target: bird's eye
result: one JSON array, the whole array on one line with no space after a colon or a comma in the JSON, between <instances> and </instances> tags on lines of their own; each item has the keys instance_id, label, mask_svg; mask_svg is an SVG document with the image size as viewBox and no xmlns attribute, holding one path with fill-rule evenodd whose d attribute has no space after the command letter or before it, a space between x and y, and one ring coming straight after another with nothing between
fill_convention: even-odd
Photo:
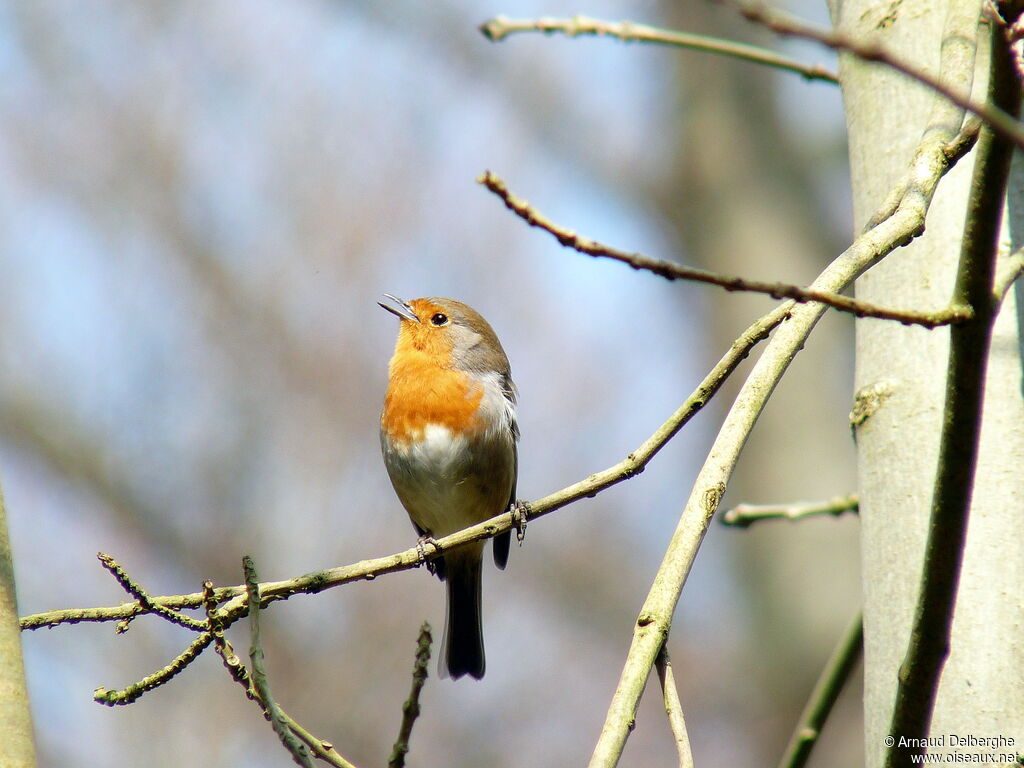
<instances>
[{"instance_id":1,"label":"bird's eye","mask_svg":"<svg viewBox=\"0 0 1024 768\"><path fill-rule=\"evenodd\" d=\"M435 313L431 318L431 323L436 326L443 326L449 322L449 318L445 314L441 313Z\"/></svg>"}]
</instances>

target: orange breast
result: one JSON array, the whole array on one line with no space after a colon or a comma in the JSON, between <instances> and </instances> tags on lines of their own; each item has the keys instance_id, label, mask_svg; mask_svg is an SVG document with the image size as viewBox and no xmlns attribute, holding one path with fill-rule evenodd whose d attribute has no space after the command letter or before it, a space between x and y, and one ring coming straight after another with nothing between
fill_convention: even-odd
<instances>
[{"instance_id":1,"label":"orange breast","mask_svg":"<svg viewBox=\"0 0 1024 768\"><path fill-rule=\"evenodd\" d=\"M434 424L446 427L454 434L476 431L479 426L478 408L483 395L483 387L473 381L463 372L438 366L429 355L412 353L396 354L391 364L390 379L381 420L382 429L392 440L407 444L421 439L427 425Z\"/></svg>"}]
</instances>

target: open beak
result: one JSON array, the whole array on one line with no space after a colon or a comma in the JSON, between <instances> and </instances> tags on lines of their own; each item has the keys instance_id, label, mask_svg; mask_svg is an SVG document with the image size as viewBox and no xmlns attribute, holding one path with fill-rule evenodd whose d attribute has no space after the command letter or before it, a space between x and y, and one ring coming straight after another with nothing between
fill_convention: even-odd
<instances>
[{"instance_id":1,"label":"open beak","mask_svg":"<svg viewBox=\"0 0 1024 768\"><path fill-rule=\"evenodd\" d=\"M418 323L420 322L419 318L415 315L408 303L390 294L384 294L381 301L378 302L379 306L402 319Z\"/></svg>"}]
</instances>

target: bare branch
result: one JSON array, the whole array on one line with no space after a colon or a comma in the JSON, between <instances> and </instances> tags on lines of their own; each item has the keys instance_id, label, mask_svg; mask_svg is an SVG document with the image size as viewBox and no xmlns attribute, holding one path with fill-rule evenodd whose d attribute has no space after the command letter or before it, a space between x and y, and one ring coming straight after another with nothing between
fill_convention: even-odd
<instances>
[{"instance_id":1,"label":"bare branch","mask_svg":"<svg viewBox=\"0 0 1024 768\"><path fill-rule=\"evenodd\" d=\"M662 688L665 709L676 746L679 763L679 768L693 768L693 760L684 717L675 682L670 659L665 645L663 645L656 659L656 665L660 683Z\"/></svg>"},{"instance_id":2,"label":"bare branch","mask_svg":"<svg viewBox=\"0 0 1024 768\"><path fill-rule=\"evenodd\" d=\"M669 280L681 279L712 284L730 291L742 291L766 294L778 299L787 298L800 303L817 302L857 316L893 320L909 325L920 325L927 328L968 321L972 316L970 307L955 305L930 313L886 308L828 291L782 283L760 281L723 275L654 258L638 253L631 253L582 237L574 231L554 223L526 201L513 195L503 180L491 172L487 171L477 180L503 201L506 207L532 226L540 228L554 236L562 245L594 257L607 258L626 264L635 269L648 271Z\"/></svg>"},{"instance_id":3,"label":"bare branch","mask_svg":"<svg viewBox=\"0 0 1024 768\"><path fill-rule=\"evenodd\" d=\"M836 74L819 65L807 65L767 49L720 38L653 27L628 21L612 22L577 15L566 19L545 18L518 20L497 16L480 25L480 30L490 41L499 41L512 34L525 32L562 33L570 37L589 35L614 37L626 42L643 42L678 47L723 55L799 74L807 80L818 80L835 84L839 82Z\"/></svg>"},{"instance_id":4,"label":"bare branch","mask_svg":"<svg viewBox=\"0 0 1024 768\"><path fill-rule=\"evenodd\" d=\"M264 665L265 656L262 645L259 626L260 602L258 577L252 558L246 554L243 558L244 579L248 597L250 632L250 662L252 666L252 685L276 734L297 765L307 768L312 768L312 763L308 749L291 730L270 690L269 678Z\"/></svg>"},{"instance_id":5,"label":"bare branch","mask_svg":"<svg viewBox=\"0 0 1024 768\"><path fill-rule=\"evenodd\" d=\"M857 512L859 508L859 499L856 493L842 497L835 497L827 501L808 503L797 503L785 505L762 505L740 504L725 512L718 518L723 525L742 528L748 527L755 522L771 519L801 520L808 517L824 515L839 516L846 512Z\"/></svg>"},{"instance_id":6,"label":"bare branch","mask_svg":"<svg viewBox=\"0 0 1024 768\"><path fill-rule=\"evenodd\" d=\"M393 748L388 764L389 768L405 768L405 757L409 750L409 742L413 726L420 713L419 696L428 676L428 663L430 658L432 638L431 629L429 622L425 622L421 627L417 643L417 648L412 678L412 685L409 697L403 705L403 715L399 733Z\"/></svg>"},{"instance_id":7,"label":"bare branch","mask_svg":"<svg viewBox=\"0 0 1024 768\"><path fill-rule=\"evenodd\" d=\"M583 480L526 505L530 519L540 517L585 497L592 497L609 487L639 474L660 450L713 396L732 372L746 357L751 349L789 316L790 305L783 305L754 323L742 334L684 403L640 446L620 462ZM260 584L262 606L298 594L312 594L353 581L372 579L382 574L409 569L423 564L423 557L417 547L399 553L305 575L285 581ZM246 589L242 586L213 589L212 584L208 592L150 598L153 603L172 609L198 607L204 605L226 603L213 617L225 627L245 614L247 610ZM116 606L81 609L63 609L21 618L21 628L25 630L86 621L99 622L123 620L146 612L137 601ZM514 525L512 513L506 512L489 520L437 540L437 548L427 556L434 557L453 547L490 537L509 529Z\"/></svg>"},{"instance_id":8,"label":"bare branch","mask_svg":"<svg viewBox=\"0 0 1024 768\"><path fill-rule=\"evenodd\" d=\"M591 768L611 768L617 764L627 739L646 680L668 632L679 595L747 437L776 385L826 309L822 303L812 303L793 307L789 321L780 328L758 360L729 411L695 483L635 625L633 640L616 690L611 703L590 763ZM938 130L929 139L932 153L927 159L915 158L919 168L931 171L921 176L913 194L905 194L890 215L862 235L813 282L812 289L834 292L844 289L866 270L921 231L937 184L956 159L945 153L947 138Z\"/></svg>"},{"instance_id":9,"label":"bare branch","mask_svg":"<svg viewBox=\"0 0 1024 768\"><path fill-rule=\"evenodd\" d=\"M179 612L153 602L149 595L129 576L114 558L101 552L97 556L104 568L110 572L122 587L127 592L138 601L140 612L153 613L162 617L173 623L195 631L206 632L209 628L208 622L199 621ZM121 633L127 630L128 622L134 617L128 617L119 626L117 632Z\"/></svg>"},{"instance_id":10,"label":"bare branch","mask_svg":"<svg viewBox=\"0 0 1024 768\"><path fill-rule=\"evenodd\" d=\"M1009 290L1024 270L1024 247L1011 254L997 265L992 295L992 299L997 306L1001 304Z\"/></svg>"},{"instance_id":11,"label":"bare branch","mask_svg":"<svg viewBox=\"0 0 1024 768\"><path fill-rule=\"evenodd\" d=\"M838 642L821 673L803 710L781 760L778 768L801 768L805 765L827 719L834 705L863 652L863 620L860 610Z\"/></svg>"},{"instance_id":12,"label":"bare branch","mask_svg":"<svg viewBox=\"0 0 1024 768\"><path fill-rule=\"evenodd\" d=\"M231 677L243 687L247 697L258 703L266 718L271 718L268 710L255 685L249 672L235 652L224 634L221 619L216 613L217 597L211 581L205 581L202 594L210 623L214 630L210 632L214 637L214 645ZM278 706L277 716L286 724L287 728L306 744L317 758L337 768L355 768L355 766L338 753L332 743L316 737L299 724Z\"/></svg>"},{"instance_id":13,"label":"bare branch","mask_svg":"<svg viewBox=\"0 0 1024 768\"><path fill-rule=\"evenodd\" d=\"M112 691L102 686L95 689L93 697L96 702L110 706L131 704L147 692L167 683L194 661L209 644L214 640L213 633L207 632L200 635L179 655L170 664L124 689Z\"/></svg>"},{"instance_id":14,"label":"bare branch","mask_svg":"<svg viewBox=\"0 0 1024 768\"><path fill-rule=\"evenodd\" d=\"M357 768L350 762L339 753L331 742L317 738L283 710L279 708L279 714L290 730L309 747L317 758L336 768Z\"/></svg>"}]
</instances>

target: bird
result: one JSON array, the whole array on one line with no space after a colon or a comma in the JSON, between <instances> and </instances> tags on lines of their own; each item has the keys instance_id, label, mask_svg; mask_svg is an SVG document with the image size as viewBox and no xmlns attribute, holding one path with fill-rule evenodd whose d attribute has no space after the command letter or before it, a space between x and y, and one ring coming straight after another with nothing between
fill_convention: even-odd
<instances>
[{"instance_id":1,"label":"bird","mask_svg":"<svg viewBox=\"0 0 1024 768\"><path fill-rule=\"evenodd\" d=\"M399 317L400 324L381 416L380 437L385 466L395 491L419 535L421 553L424 541L440 538L516 507L519 431L516 418L516 390L505 351L489 323L469 305L450 298L421 298L405 301L386 293L378 305ZM446 551L427 565L447 586L446 622L439 665L441 676L483 678L485 667L481 604L483 541L476 541ZM509 556L510 530L493 537L493 556L496 566L504 570Z\"/></svg>"}]
</instances>

